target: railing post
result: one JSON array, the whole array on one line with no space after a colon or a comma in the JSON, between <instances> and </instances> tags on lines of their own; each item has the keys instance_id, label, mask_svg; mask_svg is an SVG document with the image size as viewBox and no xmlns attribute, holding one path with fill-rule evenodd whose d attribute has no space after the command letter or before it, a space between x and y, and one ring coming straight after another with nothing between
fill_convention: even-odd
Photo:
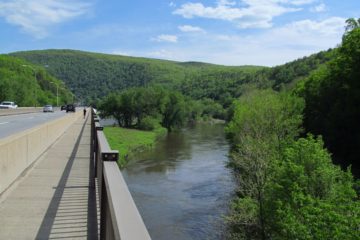
<instances>
[{"instance_id":1,"label":"railing post","mask_svg":"<svg viewBox=\"0 0 360 240\"><path fill-rule=\"evenodd\" d=\"M98 158L97 167L97 173L98 187L99 201L99 205L102 206L102 199L103 181L103 162L106 161L117 161L118 157L118 151L112 150L107 152L98 151L97 158Z\"/></svg>"},{"instance_id":2,"label":"railing post","mask_svg":"<svg viewBox=\"0 0 360 240\"><path fill-rule=\"evenodd\" d=\"M99 165L101 165L101 171L98 172L98 180L100 180L100 182L98 182L98 192L100 197L99 201L100 209L100 239L114 239L113 232L110 210L108 204L107 196L107 192L103 171L103 163L107 161L112 161L117 162L119 157L119 152L115 150L105 152L101 152L100 156L100 161Z\"/></svg>"},{"instance_id":3,"label":"railing post","mask_svg":"<svg viewBox=\"0 0 360 240\"><path fill-rule=\"evenodd\" d=\"M94 156L94 139L96 135L95 136L94 129L94 110L91 106L90 111L91 123L91 127L90 146L90 172L91 170L90 179L90 186L91 188L95 188L96 169L95 167Z\"/></svg>"},{"instance_id":4,"label":"railing post","mask_svg":"<svg viewBox=\"0 0 360 240\"><path fill-rule=\"evenodd\" d=\"M97 131L102 131L103 127L99 125L99 119L92 108L91 109L91 123L90 152L91 170L92 168L91 176L92 180L90 183L90 187L95 187L95 179L97 176L97 167L99 158L98 157L98 148Z\"/></svg>"},{"instance_id":5,"label":"railing post","mask_svg":"<svg viewBox=\"0 0 360 240\"><path fill-rule=\"evenodd\" d=\"M99 123L99 119L96 114L95 116L94 114L93 122L94 120L94 127L93 132L95 137L94 138L94 152L95 156L94 167L95 170L94 175L95 178L98 177L98 171L97 167L99 159L98 156L98 152L99 148L98 144L97 133L98 130L103 130L103 126L102 128Z\"/></svg>"}]
</instances>

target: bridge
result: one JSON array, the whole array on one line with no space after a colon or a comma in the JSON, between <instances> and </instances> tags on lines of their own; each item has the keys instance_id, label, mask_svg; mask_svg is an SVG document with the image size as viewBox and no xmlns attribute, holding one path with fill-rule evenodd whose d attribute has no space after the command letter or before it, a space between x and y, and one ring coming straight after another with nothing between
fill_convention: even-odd
<instances>
[{"instance_id":1,"label":"bridge","mask_svg":"<svg viewBox=\"0 0 360 240\"><path fill-rule=\"evenodd\" d=\"M0 139L0 239L111 239L134 240L151 239L138 211L120 171L117 164L119 152L111 149L99 123L99 119L93 110L88 109L90 113L84 119L80 110L74 114L67 114L60 118L22 132Z\"/></svg>"}]
</instances>

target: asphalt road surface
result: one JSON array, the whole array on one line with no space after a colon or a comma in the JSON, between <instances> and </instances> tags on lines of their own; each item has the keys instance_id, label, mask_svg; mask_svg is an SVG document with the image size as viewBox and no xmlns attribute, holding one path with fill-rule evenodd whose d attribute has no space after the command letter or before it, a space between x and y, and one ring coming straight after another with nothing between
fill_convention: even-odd
<instances>
[{"instance_id":1,"label":"asphalt road surface","mask_svg":"<svg viewBox=\"0 0 360 240\"><path fill-rule=\"evenodd\" d=\"M0 139L4 138L13 134L21 132L34 127L56 119L64 116L67 114L73 114L65 111L54 110L56 111L53 113L45 113L41 112L16 115L4 116L0 116Z\"/></svg>"}]
</instances>

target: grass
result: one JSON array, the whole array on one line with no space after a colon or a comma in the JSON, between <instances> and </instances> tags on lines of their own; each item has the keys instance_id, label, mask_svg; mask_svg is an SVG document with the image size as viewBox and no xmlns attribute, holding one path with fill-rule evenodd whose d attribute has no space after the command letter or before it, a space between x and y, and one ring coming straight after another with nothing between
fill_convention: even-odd
<instances>
[{"instance_id":1,"label":"grass","mask_svg":"<svg viewBox=\"0 0 360 240\"><path fill-rule=\"evenodd\" d=\"M111 149L119 151L119 159L118 163L122 168L127 162L129 156L137 152L152 148L158 138L166 133L166 129L162 128L157 129L153 131L144 131L133 129L129 129L117 127L105 127L104 132L108 141L110 145Z\"/></svg>"}]
</instances>

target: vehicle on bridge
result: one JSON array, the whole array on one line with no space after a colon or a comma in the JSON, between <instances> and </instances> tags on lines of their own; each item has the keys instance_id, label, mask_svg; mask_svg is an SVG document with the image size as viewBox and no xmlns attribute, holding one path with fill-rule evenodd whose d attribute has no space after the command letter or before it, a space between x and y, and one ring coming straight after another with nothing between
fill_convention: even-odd
<instances>
[{"instance_id":1,"label":"vehicle on bridge","mask_svg":"<svg viewBox=\"0 0 360 240\"><path fill-rule=\"evenodd\" d=\"M16 102L8 101L4 101L0 103L0 109L16 109L18 106L14 103Z\"/></svg>"},{"instance_id":2,"label":"vehicle on bridge","mask_svg":"<svg viewBox=\"0 0 360 240\"><path fill-rule=\"evenodd\" d=\"M52 105L45 105L43 108L43 112L54 112L53 107Z\"/></svg>"},{"instance_id":3,"label":"vehicle on bridge","mask_svg":"<svg viewBox=\"0 0 360 240\"><path fill-rule=\"evenodd\" d=\"M73 104L68 104L66 107L66 112L75 112L76 110L75 109L75 105Z\"/></svg>"}]
</instances>

